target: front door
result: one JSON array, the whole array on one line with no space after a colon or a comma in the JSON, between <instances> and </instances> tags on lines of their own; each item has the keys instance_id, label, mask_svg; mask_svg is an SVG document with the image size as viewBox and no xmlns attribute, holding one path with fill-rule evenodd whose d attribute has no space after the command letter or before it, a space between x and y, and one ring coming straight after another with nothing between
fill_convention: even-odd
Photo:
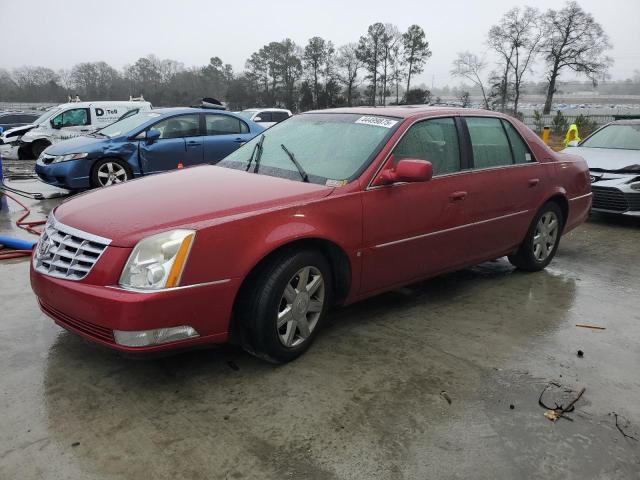
<instances>
[{"instance_id":1,"label":"front door","mask_svg":"<svg viewBox=\"0 0 640 480\"><path fill-rule=\"evenodd\" d=\"M363 232L364 244L361 293L366 294L439 273L465 261L466 246L459 241L460 231L466 223L465 206L470 172L464 170L466 162L461 152L457 124L454 118L437 118L418 122L408 130L394 149L388 161L396 162L404 158L414 158L428 160L433 164L434 177L428 182L397 184L370 188L363 192Z\"/></svg>"},{"instance_id":2,"label":"front door","mask_svg":"<svg viewBox=\"0 0 640 480\"><path fill-rule=\"evenodd\" d=\"M203 163L203 144L199 126L199 114L188 114L171 117L163 120L151 126L148 130L156 130L160 132L160 137L151 144L142 138L139 143L139 147L142 171L146 174L155 173L175 169L181 166L186 167Z\"/></svg>"},{"instance_id":3,"label":"front door","mask_svg":"<svg viewBox=\"0 0 640 480\"><path fill-rule=\"evenodd\" d=\"M217 163L252 138L247 125L244 121L232 116L223 114L205 114L204 158L205 163L213 164Z\"/></svg>"}]
</instances>

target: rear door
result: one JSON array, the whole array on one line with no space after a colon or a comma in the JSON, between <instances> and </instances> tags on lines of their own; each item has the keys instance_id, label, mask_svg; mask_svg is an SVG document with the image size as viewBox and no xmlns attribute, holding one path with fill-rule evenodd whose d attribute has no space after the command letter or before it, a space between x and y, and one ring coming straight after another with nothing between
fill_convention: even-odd
<instances>
[{"instance_id":1,"label":"rear door","mask_svg":"<svg viewBox=\"0 0 640 480\"><path fill-rule=\"evenodd\" d=\"M467 262L467 249L465 243L460 241L462 228L466 222L465 203L469 181L464 148L458 128L461 123L453 117L422 120L411 126L400 140L387 161L396 162L404 158L422 159L430 161L433 166L434 176L430 181L418 183L399 183L392 185L368 188L363 194L363 233L366 249L364 253L361 286L361 293L369 293L445 271Z\"/></svg>"},{"instance_id":2,"label":"rear door","mask_svg":"<svg viewBox=\"0 0 640 480\"><path fill-rule=\"evenodd\" d=\"M156 173L177 168L181 165L188 166L203 163L203 146L200 134L200 119L198 114L185 114L164 119L150 127L148 130L159 130L160 138L151 144L142 138L139 142L139 147L142 172L147 173Z\"/></svg>"},{"instance_id":3,"label":"rear door","mask_svg":"<svg viewBox=\"0 0 640 480\"><path fill-rule=\"evenodd\" d=\"M471 227L468 247L475 260L482 260L504 254L509 250L517 247L524 237L540 200L546 179L543 166L536 161L525 142L509 121L495 117L469 117L464 119L472 156L472 181L469 186L466 207Z\"/></svg>"},{"instance_id":4,"label":"rear door","mask_svg":"<svg viewBox=\"0 0 640 480\"><path fill-rule=\"evenodd\" d=\"M243 121L233 116L222 114L210 114L204 114L204 162L212 164L217 163L252 138L247 124Z\"/></svg>"}]
</instances>

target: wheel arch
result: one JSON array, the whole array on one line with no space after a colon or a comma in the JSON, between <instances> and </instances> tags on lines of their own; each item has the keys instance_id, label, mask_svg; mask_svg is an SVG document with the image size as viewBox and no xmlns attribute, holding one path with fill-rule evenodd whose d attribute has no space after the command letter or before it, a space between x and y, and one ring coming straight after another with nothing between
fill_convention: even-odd
<instances>
[{"instance_id":1,"label":"wheel arch","mask_svg":"<svg viewBox=\"0 0 640 480\"><path fill-rule=\"evenodd\" d=\"M334 242L325 238L317 237L307 237L286 242L271 250L256 262L244 278L235 296L232 317L229 330L232 338L236 338L237 332L236 318L237 304L243 293L261 272L262 267L272 258L285 252L306 249L313 249L322 253L327 259L331 267L333 291L333 304L337 305L343 302L347 296L351 287L352 271L351 261L344 249Z\"/></svg>"},{"instance_id":2,"label":"wheel arch","mask_svg":"<svg viewBox=\"0 0 640 480\"><path fill-rule=\"evenodd\" d=\"M563 221L564 223L563 228L567 225L569 216L569 203L567 198L565 194L561 192L558 192L553 195L547 199L544 203L553 202L557 204L560 208L563 215Z\"/></svg>"}]
</instances>

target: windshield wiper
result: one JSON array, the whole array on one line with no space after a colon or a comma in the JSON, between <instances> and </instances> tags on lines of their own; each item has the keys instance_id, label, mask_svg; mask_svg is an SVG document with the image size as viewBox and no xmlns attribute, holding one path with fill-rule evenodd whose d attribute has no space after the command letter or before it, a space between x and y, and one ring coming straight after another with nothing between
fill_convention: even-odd
<instances>
[{"instance_id":1,"label":"windshield wiper","mask_svg":"<svg viewBox=\"0 0 640 480\"><path fill-rule=\"evenodd\" d=\"M304 182L309 182L308 175L301 165L300 164L296 159L293 153L288 150L283 143L282 145L281 143L281 148L283 149L290 159L294 164L299 172Z\"/></svg>"},{"instance_id":2,"label":"windshield wiper","mask_svg":"<svg viewBox=\"0 0 640 480\"><path fill-rule=\"evenodd\" d=\"M256 150L258 150L258 154L256 157L256 165L254 169L254 173L256 173L259 166L260 159L262 152L262 146L264 139L264 134L262 134L260 139L253 149L245 170L245 171L249 171L250 168L256 154Z\"/></svg>"}]
</instances>

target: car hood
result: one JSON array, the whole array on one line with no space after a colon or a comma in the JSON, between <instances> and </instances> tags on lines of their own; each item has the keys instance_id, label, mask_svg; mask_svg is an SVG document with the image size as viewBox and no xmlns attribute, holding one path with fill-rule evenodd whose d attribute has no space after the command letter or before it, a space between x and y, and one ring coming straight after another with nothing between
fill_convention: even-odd
<instances>
[{"instance_id":1,"label":"car hood","mask_svg":"<svg viewBox=\"0 0 640 480\"><path fill-rule=\"evenodd\" d=\"M640 173L640 151L634 150L613 149L578 147L564 149L562 153L568 153L578 155L584 158L590 169L599 169L607 171L634 170Z\"/></svg>"},{"instance_id":2,"label":"car hood","mask_svg":"<svg viewBox=\"0 0 640 480\"><path fill-rule=\"evenodd\" d=\"M57 143L52 145L46 149L46 153L52 155L63 155L71 153L83 153L92 150L108 141L108 138L104 137L77 136Z\"/></svg>"},{"instance_id":3,"label":"car hood","mask_svg":"<svg viewBox=\"0 0 640 480\"><path fill-rule=\"evenodd\" d=\"M79 195L60 205L54 212L56 220L66 225L97 235L111 239L114 246L132 247L142 238L152 234L176 228L192 228L196 230L261 211L303 203L324 197L330 194L334 189L326 186L249 173L242 171L213 166L200 166L151 176Z\"/></svg>"},{"instance_id":4,"label":"car hood","mask_svg":"<svg viewBox=\"0 0 640 480\"><path fill-rule=\"evenodd\" d=\"M38 126L35 124L28 124L30 125L25 125L17 127L15 127L5 130L2 132L2 136L6 137L10 137L19 136L36 127Z\"/></svg>"}]
</instances>

